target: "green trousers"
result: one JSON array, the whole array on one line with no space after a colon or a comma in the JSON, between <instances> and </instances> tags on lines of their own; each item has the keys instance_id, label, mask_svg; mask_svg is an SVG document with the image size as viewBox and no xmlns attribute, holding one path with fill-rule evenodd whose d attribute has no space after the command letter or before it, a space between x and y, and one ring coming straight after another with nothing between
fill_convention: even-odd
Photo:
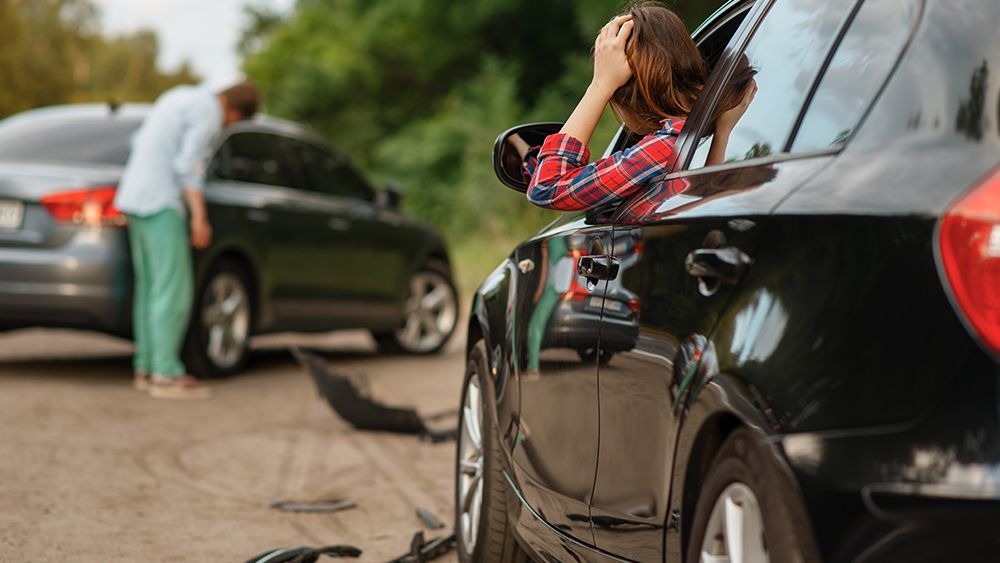
<instances>
[{"instance_id":1,"label":"green trousers","mask_svg":"<svg viewBox=\"0 0 1000 563\"><path fill-rule=\"evenodd\" d=\"M134 274L133 337L135 346L134 369L166 377L180 377L187 372L180 358L180 351L188 325L193 297L193 282L192 261L188 229L185 221L175 209L167 209L149 216L128 215L129 237Z\"/></svg>"}]
</instances>

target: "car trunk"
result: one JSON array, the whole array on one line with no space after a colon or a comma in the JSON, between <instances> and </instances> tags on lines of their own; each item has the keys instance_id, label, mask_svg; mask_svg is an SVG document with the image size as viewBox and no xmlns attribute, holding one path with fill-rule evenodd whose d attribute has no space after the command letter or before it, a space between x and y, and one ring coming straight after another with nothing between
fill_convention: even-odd
<instances>
[{"instance_id":1,"label":"car trunk","mask_svg":"<svg viewBox=\"0 0 1000 563\"><path fill-rule=\"evenodd\" d=\"M57 247L65 244L80 227L87 225L81 212L74 214L71 206L77 203L82 211L84 203L99 196L107 198L123 173L121 167L100 165L70 166L44 163L0 162L0 247ZM54 202L59 204L61 215L54 210Z\"/></svg>"}]
</instances>

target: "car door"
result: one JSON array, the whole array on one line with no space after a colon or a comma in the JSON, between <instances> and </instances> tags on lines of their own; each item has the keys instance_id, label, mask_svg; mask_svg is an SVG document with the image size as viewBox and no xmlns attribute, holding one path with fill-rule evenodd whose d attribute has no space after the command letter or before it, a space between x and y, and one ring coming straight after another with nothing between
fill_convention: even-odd
<instances>
[{"instance_id":1,"label":"car door","mask_svg":"<svg viewBox=\"0 0 1000 563\"><path fill-rule=\"evenodd\" d=\"M586 544L594 543L588 514L597 461L598 419L598 387L597 376L598 338L604 283L592 283L577 273L579 261L608 254L611 241L611 227L607 213L566 215L539 235L516 248L513 258L517 267L514 290L512 360L520 387L520 416L512 453L515 482L525 501L535 513L550 525ZM538 552L548 551L546 546L536 546Z\"/></svg>"},{"instance_id":2,"label":"car door","mask_svg":"<svg viewBox=\"0 0 1000 563\"><path fill-rule=\"evenodd\" d=\"M321 310L327 281L324 277L325 240L320 237L327 231L325 215L318 210L312 197L304 188L299 166L289 137L263 129L236 130L227 138L220 149L220 156L225 164L215 173L222 178L214 196L232 202L243 202L247 207L242 218L256 232L264 247L262 254L266 257L261 274L261 286L267 293L276 328L306 329L315 327L325 319L325 312Z\"/></svg>"},{"instance_id":3,"label":"car door","mask_svg":"<svg viewBox=\"0 0 1000 563\"><path fill-rule=\"evenodd\" d=\"M400 214L376 206L374 191L345 158L337 154L319 139L311 140L301 139L294 142L307 188L310 192L315 211L325 216L324 227L314 235L325 243L317 266L324 281L323 293L332 326L373 326L397 317L399 297L409 277L409 266L422 243L420 237L414 237L410 227Z\"/></svg>"},{"instance_id":4,"label":"car door","mask_svg":"<svg viewBox=\"0 0 1000 563\"><path fill-rule=\"evenodd\" d=\"M602 326L602 345L615 345L625 298L633 301L637 336L634 347L620 350L599 368L600 410L600 451L591 513L597 547L639 561L663 560L664 531L672 524L670 508L679 504L668 496L675 469L675 445L687 401L716 369L715 352L710 338L716 323L747 269L752 268L757 243L773 209L800 185L829 165L836 149L790 153L791 141L817 80L843 28L853 12L853 2L817 3L811 0L760 2L713 72L705 95L692 114L679 141L685 166L625 204L616 218L613 249L621 266L617 293L609 285ZM713 133L708 120L716 94L726 85L728 71L744 54L757 71L758 94L730 137L724 165L704 166Z\"/></svg>"}]
</instances>

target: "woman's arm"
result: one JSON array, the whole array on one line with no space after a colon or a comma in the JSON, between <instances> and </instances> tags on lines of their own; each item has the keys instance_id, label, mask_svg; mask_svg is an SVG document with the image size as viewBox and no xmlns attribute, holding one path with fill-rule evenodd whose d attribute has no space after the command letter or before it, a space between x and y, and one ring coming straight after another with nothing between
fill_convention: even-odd
<instances>
[{"instance_id":1,"label":"woman's arm","mask_svg":"<svg viewBox=\"0 0 1000 563\"><path fill-rule=\"evenodd\" d=\"M745 113L754 98L757 91L757 82L752 80L742 98L740 104L721 114L716 123L716 129L705 165L710 166L724 163L729 140L733 129Z\"/></svg>"},{"instance_id":2,"label":"woman's arm","mask_svg":"<svg viewBox=\"0 0 1000 563\"><path fill-rule=\"evenodd\" d=\"M634 26L630 16L618 16L603 27L595 42L594 53L594 72L592 80L584 95L559 133L575 136L583 145L589 144L590 139L613 94L631 78L632 72L624 49Z\"/></svg>"}]
</instances>

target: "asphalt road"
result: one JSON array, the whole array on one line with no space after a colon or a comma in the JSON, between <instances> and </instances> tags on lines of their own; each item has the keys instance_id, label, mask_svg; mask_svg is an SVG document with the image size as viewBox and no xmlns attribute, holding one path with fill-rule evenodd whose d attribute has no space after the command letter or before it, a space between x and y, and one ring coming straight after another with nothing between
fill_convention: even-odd
<instances>
[{"instance_id":1,"label":"asphalt road","mask_svg":"<svg viewBox=\"0 0 1000 563\"><path fill-rule=\"evenodd\" d=\"M206 401L155 400L130 388L129 343L103 336L75 332L34 330L0 334L0 562L89 561L239 561L278 546L348 544L363 549L362 561L384 561L407 552L412 534L422 528L415 509L425 507L451 526L454 442L432 445L412 437L356 431L334 415L286 350L291 342L320 350L336 369L367 373L373 395L386 402L414 406L426 414L457 408L463 367L463 342L457 336L443 355L427 358L377 355L366 333L339 333L321 336L276 336L257 340L249 372L215 384L215 397ZM352 499L358 507L335 514L286 514L265 506L271 500ZM441 561L456 561L453 553ZM426 531L429 538L442 532Z\"/></svg>"}]
</instances>

